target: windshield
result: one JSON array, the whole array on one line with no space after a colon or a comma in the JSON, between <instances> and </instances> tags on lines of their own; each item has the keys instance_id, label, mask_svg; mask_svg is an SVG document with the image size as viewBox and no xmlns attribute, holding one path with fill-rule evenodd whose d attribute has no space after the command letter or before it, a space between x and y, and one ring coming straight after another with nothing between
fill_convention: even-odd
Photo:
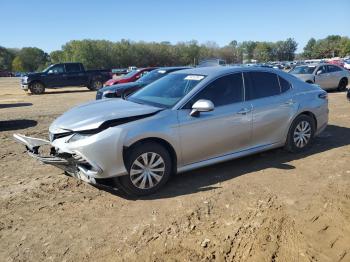
<instances>
[{"instance_id":1,"label":"windshield","mask_svg":"<svg viewBox=\"0 0 350 262\"><path fill-rule=\"evenodd\" d=\"M160 69L156 69L146 74L140 78L137 82L153 82L158 79L166 75L167 72L164 70Z\"/></svg>"},{"instance_id":2,"label":"windshield","mask_svg":"<svg viewBox=\"0 0 350 262\"><path fill-rule=\"evenodd\" d=\"M171 108L187 94L200 82L204 79L205 76L199 75L177 74L170 74L148 85L144 88L133 94L126 99L138 103L151 105L163 108Z\"/></svg>"},{"instance_id":3,"label":"windshield","mask_svg":"<svg viewBox=\"0 0 350 262\"><path fill-rule=\"evenodd\" d=\"M316 67L317 66L299 66L297 67L296 67L289 72L289 73L294 74L312 74L314 71Z\"/></svg>"},{"instance_id":4,"label":"windshield","mask_svg":"<svg viewBox=\"0 0 350 262\"><path fill-rule=\"evenodd\" d=\"M133 76L139 72L139 70L133 70L131 71L122 77L125 78L129 78Z\"/></svg>"}]
</instances>

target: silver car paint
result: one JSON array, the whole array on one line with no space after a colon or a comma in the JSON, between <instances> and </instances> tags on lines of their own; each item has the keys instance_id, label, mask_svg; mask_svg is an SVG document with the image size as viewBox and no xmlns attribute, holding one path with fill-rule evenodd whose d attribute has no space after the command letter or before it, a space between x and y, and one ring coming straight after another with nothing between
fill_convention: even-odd
<instances>
[{"instance_id":1,"label":"silver car paint","mask_svg":"<svg viewBox=\"0 0 350 262\"><path fill-rule=\"evenodd\" d=\"M337 88L341 79L343 78L347 78L348 79L348 83L350 83L350 75L349 71L342 68L338 66L334 65L335 66L341 69L341 71L336 72L324 73L316 76L316 72L320 70L321 67L328 65L329 64L316 64L318 65L313 65L316 67L313 73L314 74L293 74L293 75L302 80L306 82L307 81L311 82L320 86L321 88L326 90L333 89Z\"/></svg>"},{"instance_id":2,"label":"silver car paint","mask_svg":"<svg viewBox=\"0 0 350 262\"><path fill-rule=\"evenodd\" d=\"M69 142L73 135L71 135L55 140L50 144L61 152L77 155L83 158L93 166L96 172L81 171L86 175L96 178L105 178L123 175L127 174L123 156L124 149L143 139L155 139L162 140L174 149L176 156L178 172L182 172L273 148L284 146L290 125L299 114L306 111L313 113L317 121L317 135L326 127L328 120L328 101L318 98L318 94L325 92L316 86L311 86L286 73L275 70L255 68L213 67L211 68L198 68L176 72L171 74L197 74L207 76L172 108L162 110L151 116L124 124L108 128L98 133L74 142ZM189 116L191 109L182 109L185 103L209 83L217 78L227 74L244 72L253 70L271 72L279 75L289 81L292 85L292 89L280 95L217 107L211 112L201 113L199 117ZM85 104L74 108L57 119L50 128L50 132L64 132L68 129L73 131L95 128L105 121L114 118L138 115L159 111L159 108L146 105L141 105L119 99L108 99ZM16 140L27 139L22 136Z\"/></svg>"}]
</instances>

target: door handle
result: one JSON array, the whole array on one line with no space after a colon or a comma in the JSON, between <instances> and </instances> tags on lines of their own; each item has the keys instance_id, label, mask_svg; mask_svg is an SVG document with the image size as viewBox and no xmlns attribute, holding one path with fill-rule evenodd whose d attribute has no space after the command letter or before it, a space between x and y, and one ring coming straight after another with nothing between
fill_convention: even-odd
<instances>
[{"instance_id":1,"label":"door handle","mask_svg":"<svg viewBox=\"0 0 350 262\"><path fill-rule=\"evenodd\" d=\"M237 114L239 114L244 115L252 111L250 110L252 109L246 108L244 108L237 112Z\"/></svg>"},{"instance_id":2,"label":"door handle","mask_svg":"<svg viewBox=\"0 0 350 262\"><path fill-rule=\"evenodd\" d=\"M288 105L293 105L295 102L291 99L288 100L283 104Z\"/></svg>"}]
</instances>

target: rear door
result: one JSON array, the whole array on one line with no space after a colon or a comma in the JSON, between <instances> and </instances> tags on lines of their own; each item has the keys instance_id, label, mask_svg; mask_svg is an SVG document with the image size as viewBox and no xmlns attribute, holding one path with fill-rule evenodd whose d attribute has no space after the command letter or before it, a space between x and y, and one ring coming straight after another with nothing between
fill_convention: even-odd
<instances>
[{"instance_id":1,"label":"rear door","mask_svg":"<svg viewBox=\"0 0 350 262\"><path fill-rule=\"evenodd\" d=\"M77 86L84 85L85 81L85 75L79 63L67 63L66 65L65 63L66 77L67 80L66 85L69 86Z\"/></svg>"},{"instance_id":2,"label":"rear door","mask_svg":"<svg viewBox=\"0 0 350 262\"><path fill-rule=\"evenodd\" d=\"M292 95L290 83L276 74L271 72L263 72L256 71L244 73L244 77L247 95L246 97L252 105L252 120L253 124L252 131L252 142L251 147L270 145L285 141L286 129L288 131L290 120L293 116L295 111L298 106L294 100Z\"/></svg>"},{"instance_id":3,"label":"rear door","mask_svg":"<svg viewBox=\"0 0 350 262\"><path fill-rule=\"evenodd\" d=\"M246 149L250 142L251 136L252 118L251 107L250 103L244 102L244 93L242 73L235 73L218 78L206 86L185 105L182 109L178 110L179 130L181 143L183 164L185 165L194 163L225 155L234 152ZM200 99L206 99L212 101L215 107L213 111L209 112L202 112L199 116L195 117L190 115L191 109L193 104Z\"/></svg>"},{"instance_id":4,"label":"rear door","mask_svg":"<svg viewBox=\"0 0 350 262\"><path fill-rule=\"evenodd\" d=\"M337 88L339 84L340 80L342 77L342 69L337 66L331 65L326 65L329 76L329 87L332 88Z\"/></svg>"}]
</instances>

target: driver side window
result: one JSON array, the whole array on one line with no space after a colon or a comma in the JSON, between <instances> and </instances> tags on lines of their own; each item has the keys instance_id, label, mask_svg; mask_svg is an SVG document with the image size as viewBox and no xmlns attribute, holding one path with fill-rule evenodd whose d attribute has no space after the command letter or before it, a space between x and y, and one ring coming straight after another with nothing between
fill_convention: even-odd
<instances>
[{"instance_id":1,"label":"driver side window","mask_svg":"<svg viewBox=\"0 0 350 262\"><path fill-rule=\"evenodd\" d=\"M215 107L222 106L234 103L243 101L243 94L244 96L243 87L243 81L241 73L236 73L221 77L215 80L203 89L188 102L184 108L188 109L192 108L192 106L197 100L204 99L209 100L213 103Z\"/></svg>"},{"instance_id":2,"label":"driver side window","mask_svg":"<svg viewBox=\"0 0 350 262\"><path fill-rule=\"evenodd\" d=\"M64 66L62 65L57 65L53 67L49 70L51 71L51 69L53 73L63 73L64 71Z\"/></svg>"},{"instance_id":3,"label":"driver side window","mask_svg":"<svg viewBox=\"0 0 350 262\"><path fill-rule=\"evenodd\" d=\"M320 74L323 74L327 72L326 69L326 67L324 66L320 66L317 70L316 72L322 71L321 72Z\"/></svg>"}]
</instances>

